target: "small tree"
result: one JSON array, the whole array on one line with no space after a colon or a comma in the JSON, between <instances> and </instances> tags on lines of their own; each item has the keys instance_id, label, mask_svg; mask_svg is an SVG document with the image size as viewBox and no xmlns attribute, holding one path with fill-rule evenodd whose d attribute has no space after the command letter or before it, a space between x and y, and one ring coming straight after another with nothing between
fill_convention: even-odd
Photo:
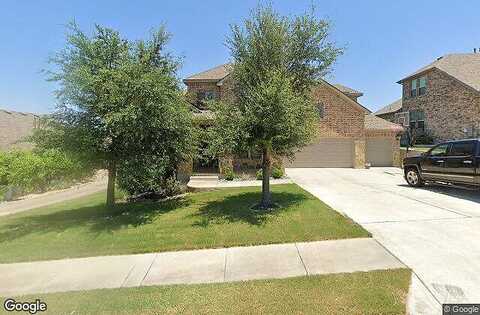
<instances>
[{"instance_id":1,"label":"small tree","mask_svg":"<svg viewBox=\"0 0 480 315\"><path fill-rule=\"evenodd\" d=\"M328 71L342 50L327 41L329 26L328 21L316 19L313 12L292 19L280 16L269 7L259 7L245 23L243 28L237 25L232 26L232 34L227 41L233 58L233 101L226 104L218 104L213 106L216 116L216 123L212 129L212 150L218 154L227 154L249 148L253 148L262 152L262 169L263 175L261 208L269 208L272 204L270 195L269 180L272 161L272 155L281 156L291 156L301 148L310 143L314 136L318 117L310 97L311 90Z\"/></svg>"},{"instance_id":2,"label":"small tree","mask_svg":"<svg viewBox=\"0 0 480 315\"><path fill-rule=\"evenodd\" d=\"M67 47L56 55L51 61L57 66L57 71L49 72L50 80L57 82L59 86L57 93L58 107L50 124L38 133L37 142L46 146L60 146L79 155L95 164L108 169L107 205L113 205L117 169L126 164L131 171L133 161L148 163L154 161L161 161L161 175L165 177L175 176L175 168L179 162L189 157L193 149L193 128L191 116L179 86L176 74L179 62L164 50L169 37L163 27L153 33L151 39L132 42L121 38L119 32L96 25L94 36L88 37L73 22L69 28L70 32L67 38Z\"/></svg>"}]
</instances>

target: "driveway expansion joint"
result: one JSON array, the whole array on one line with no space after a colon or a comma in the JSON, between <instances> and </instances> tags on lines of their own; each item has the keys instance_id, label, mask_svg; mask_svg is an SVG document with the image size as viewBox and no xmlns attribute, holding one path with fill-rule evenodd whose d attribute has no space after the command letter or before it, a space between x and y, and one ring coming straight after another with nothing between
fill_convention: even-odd
<instances>
[{"instance_id":1,"label":"driveway expansion joint","mask_svg":"<svg viewBox=\"0 0 480 315\"><path fill-rule=\"evenodd\" d=\"M309 276L310 275L308 270L305 264L302 256L298 248L298 244L296 242L295 245L298 255L303 266L305 270L306 276Z\"/></svg>"},{"instance_id":2,"label":"driveway expansion joint","mask_svg":"<svg viewBox=\"0 0 480 315\"><path fill-rule=\"evenodd\" d=\"M145 274L140 282L140 286L142 285L145 279L149 273L156 259L157 259L158 254L157 252L153 258L151 263L150 263L149 267L146 272Z\"/></svg>"}]
</instances>

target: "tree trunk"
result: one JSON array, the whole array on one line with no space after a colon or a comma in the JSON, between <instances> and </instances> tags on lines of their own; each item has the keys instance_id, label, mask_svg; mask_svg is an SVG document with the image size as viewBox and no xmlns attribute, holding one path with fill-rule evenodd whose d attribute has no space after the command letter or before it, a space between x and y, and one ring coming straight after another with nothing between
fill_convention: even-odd
<instances>
[{"instance_id":1,"label":"tree trunk","mask_svg":"<svg viewBox=\"0 0 480 315\"><path fill-rule=\"evenodd\" d=\"M266 209L270 207L271 207L270 181L271 161L270 153L270 149L267 145L263 150L262 161L262 198L261 202L260 207Z\"/></svg>"},{"instance_id":2,"label":"tree trunk","mask_svg":"<svg viewBox=\"0 0 480 315\"><path fill-rule=\"evenodd\" d=\"M116 172L116 162L114 161L109 161L108 164L108 175L107 194L107 198L106 203L109 208L115 204L115 192Z\"/></svg>"}]
</instances>

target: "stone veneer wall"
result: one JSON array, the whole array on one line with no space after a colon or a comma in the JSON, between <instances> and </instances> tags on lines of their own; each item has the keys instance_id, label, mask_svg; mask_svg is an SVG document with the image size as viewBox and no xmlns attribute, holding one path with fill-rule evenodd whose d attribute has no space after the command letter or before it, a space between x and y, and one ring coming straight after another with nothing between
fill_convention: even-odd
<instances>
[{"instance_id":1,"label":"stone veneer wall","mask_svg":"<svg viewBox=\"0 0 480 315\"><path fill-rule=\"evenodd\" d=\"M411 81L407 81L403 83L403 98L402 102L404 111L419 110L423 110L425 114L425 121L426 129L430 131L434 137L436 141L459 139L467 137L462 130L474 126L480 129L480 93L475 91L461 82L439 70L434 69L426 73L427 83L427 89L425 95L414 97L410 97L410 87Z\"/></svg>"}]
</instances>

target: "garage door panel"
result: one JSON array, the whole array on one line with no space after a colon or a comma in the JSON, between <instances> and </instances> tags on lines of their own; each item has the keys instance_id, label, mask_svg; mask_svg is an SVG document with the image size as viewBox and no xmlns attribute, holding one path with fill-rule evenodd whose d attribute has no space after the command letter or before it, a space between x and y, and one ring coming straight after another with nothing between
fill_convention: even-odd
<instances>
[{"instance_id":1,"label":"garage door panel","mask_svg":"<svg viewBox=\"0 0 480 315\"><path fill-rule=\"evenodd\" d=\"M322 139L317 143L308 146L304 148L299 152L297 152L293 161L286 160L285 163L286 167L311 168L317 167L318 168L325 167L323 168L332 167L353 167L354 146L352 139L348 139L326 138L327 139Z\"/></svg>"},{"instance_id":2,"label":"garage door panel","mask_svg":"<svg viewBox=\"0 0 480 315\"><path fill-rule=\"evenodd\" d=\"M367 163L369 163L373 166L393 166L393 156L392 139L388 138L375 138L373 139L367 139L366 144L366 157Z\"/></svg>"}]
</instances>

